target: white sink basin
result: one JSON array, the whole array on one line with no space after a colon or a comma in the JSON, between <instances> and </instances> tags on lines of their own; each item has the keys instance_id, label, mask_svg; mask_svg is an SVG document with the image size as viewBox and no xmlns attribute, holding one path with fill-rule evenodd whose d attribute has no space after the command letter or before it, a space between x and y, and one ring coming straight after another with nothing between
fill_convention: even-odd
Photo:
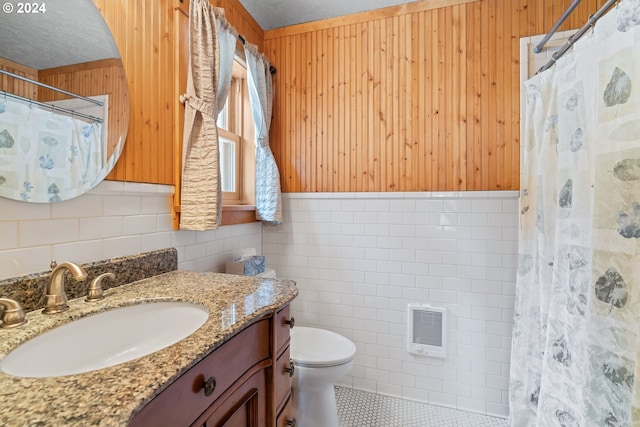
<instances>
[{"instance_id":1,"label":"white sink basin","mask_svg":"<svg viewBox=\"0 0 640 427\"><path fill-rule=\"evenodd\" d=\"M114 309L82 318L38 336L20 345L0 361L0 370L7 374L20 377L52 377L83 373L116 365L147 355L167 347L190 335L203 325L209 316L208 310L203 305L181 302L151 302Z\"/></svg>"}]
</instances>

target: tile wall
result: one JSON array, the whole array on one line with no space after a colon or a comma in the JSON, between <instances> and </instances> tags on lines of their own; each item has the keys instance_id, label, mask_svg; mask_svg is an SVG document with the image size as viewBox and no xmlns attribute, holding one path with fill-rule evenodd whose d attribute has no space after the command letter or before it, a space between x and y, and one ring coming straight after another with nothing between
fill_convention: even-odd
<instances>
[{"instance_id":1,"label":"tile wall","mask_svg":"<svg viewBox=\"0 0 640 427\"><path fill-rule=\"evenodd\" d=\"M173 186L104 181L89 193L71 200L53 204L26 203L0 198L0 279L49 270L50 260L84 263L171 247L175 247L178 252L178 268L199 271L222 271L225 261L230 260L232 251L239 248L254 247L259 251L261 246L261 224L256 223L222 227L214 232L172 231L171 203Z\"/></svg>"},{"instance_id":2,"label":"tile wall","mask_svg":"<svg viewBox=\"0 0 640 427\"><path fill-rule=\"evenodd\" d=\"M279 276L296 280L301 292L292 307L298 323L335 330L353 339L359 348L355 367L342 385L492 415L507 416L507 396L517 245L517 192L391 193L325 193L284 195L285 225L264 227L257 223L229 226L206 232L172 231L170 207L172 187L105 181L86 195L58 204L28 204L0 198L0 279L47 270L51 259L89 262L170 247L177 248L179 268L197 271L221 271L235 248L255 247L267 257L267 267L275 268ZM449 357L444 360L410 355L406 349L406 306L410 301L449 307Z\"/></svg>"},{"instance_id":3,"label":"tile wall","mask_svg":"<svg viewBox=\"0 0 640 427\"><path fill-rule=\"evenodd\" d=\"M296 280L301 292L291 305L298 324L322 327L344 334L356 343L358 350L354 368L341 384L349 387L503 417L508 415L508 382L517 254L518 191L499 192L407 193L338 193L284 194L285 224L263 228L263 251L269 267L276 269L278 276ZM406 309L409 302L424 303L447 307L449 311L449 356L444 360L409 354L406 350Z\"/></svg>"}]
</instances>

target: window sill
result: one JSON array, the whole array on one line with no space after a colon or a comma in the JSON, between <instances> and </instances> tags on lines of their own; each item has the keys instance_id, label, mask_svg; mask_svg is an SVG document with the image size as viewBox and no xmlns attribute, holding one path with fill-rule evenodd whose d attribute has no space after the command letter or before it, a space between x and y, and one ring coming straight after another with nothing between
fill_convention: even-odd
<instances>
[{"instance_id":1,"label":"window sill","mask_svg":"<svg viewBox=\"0 0 640 427\"><path fill-rule=\"evenodd\" d=\"M233 225L257 222L255 206L251 205L223 205L222 210L221 226L229 225Z\"/></svg>"}]
</instances>

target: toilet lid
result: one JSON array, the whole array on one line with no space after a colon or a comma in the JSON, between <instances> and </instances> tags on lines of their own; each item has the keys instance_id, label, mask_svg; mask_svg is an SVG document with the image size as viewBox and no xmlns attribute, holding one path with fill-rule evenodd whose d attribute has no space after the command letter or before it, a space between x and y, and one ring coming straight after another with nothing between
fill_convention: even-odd
<instances>
[{"instance_id":1,"label":"toilet lid","mask_svg":"<svg viewBox=\"0 0 640 427\"><path fill-rule=\"evenodd\" d=\"M354 343L345 337L336 333L326 330L315 328L295 326L291 331L290 356L295 365L306 367L325 367L334 366L346 363L354 359L356 348Z\"/></svg>"}]
</instances>

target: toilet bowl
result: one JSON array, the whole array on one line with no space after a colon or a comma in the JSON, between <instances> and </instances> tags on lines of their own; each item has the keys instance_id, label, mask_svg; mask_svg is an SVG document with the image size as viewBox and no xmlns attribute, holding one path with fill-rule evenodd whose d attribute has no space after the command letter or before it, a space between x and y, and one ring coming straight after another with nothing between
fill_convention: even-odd
<instances>
[{"instance_id":1,"label":"toilet bowl","mask_svg":"<svg viewBox=\"0 0 640 427\"><path fill-rule=\"evenodd\" d=\"M315 328L295 326L291 331L290 356L295 368L292 384L292 399L294 415L297 427L338 427L337 409L334 390L334 384L351 370L356 350L355 344L345 337L331 331Z\"/></svg>"}]
</instances>

